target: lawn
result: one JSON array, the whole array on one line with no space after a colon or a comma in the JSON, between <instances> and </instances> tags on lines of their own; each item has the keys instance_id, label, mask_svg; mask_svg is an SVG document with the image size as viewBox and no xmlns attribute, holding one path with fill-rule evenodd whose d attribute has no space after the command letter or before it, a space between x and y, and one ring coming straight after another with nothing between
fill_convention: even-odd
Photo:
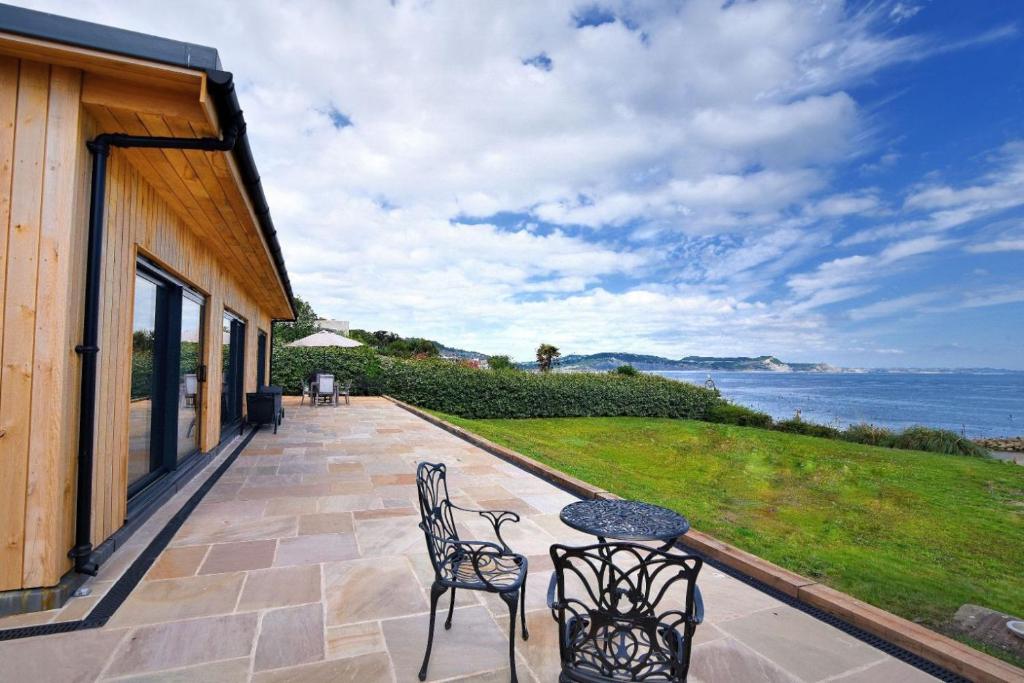
<instances>
[{"instance_id":1,"label":"lawn","mask_svg":"<svg viewBox=\"0 0 1024 683\"><path fill-rule=\"evenodd\" d=\"M444 419L619 495L661 504L685 514L697 529L892 612L941 630L961 604L974 603L1024 617L1024 580L1020 569L1024 551L1024 467L980 459L882 448L770 431L683 420L632 418L578 418L503 420L470 420L444 415Z\"/></svg>"}]
</instances>

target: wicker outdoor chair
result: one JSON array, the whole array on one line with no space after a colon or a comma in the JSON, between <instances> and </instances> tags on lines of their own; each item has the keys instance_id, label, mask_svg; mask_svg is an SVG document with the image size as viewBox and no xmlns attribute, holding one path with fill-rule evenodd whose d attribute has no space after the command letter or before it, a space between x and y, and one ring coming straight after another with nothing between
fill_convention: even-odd
<instances>
[{"instance_id":1,"label":"wicker outdoor chair","mask_svg":"<svg viewBox=\"0 0 1024 683\"><path fill-rule=\"evenodd\" d=\"M559 648L562 667L559 683L684 682L688 673L693 636L696 628L703 620L703 602L696 581L702 562L700 558L666 552L635 543L617 542L578 547L552 545L550 552L555 569L548 591L548 604L558 625Z\"/></svg>"},{"instance_id":2,"label":"wicker outdoor chair","mask_svg":"<svg viewBox=\"0 0 1024 683\"><path fill-rule=\"evenodd\" d=\"M417 468L417 483L421 522L418 527L424 532L428 554L436 576L431 587L430 618L427 646L419 676L420 681L425 680L431 652L437 604L441 596L450 589L451 595L445 630L451 629L456 589L464 589L497 593L509 608L509 659L512 681L517 682L515 658L516 621L517 607L520 614L523 640L528 639L525 611L525 596L528 565L526 557L512 552L501 536L501 525L507 521L517 522L521 519L515 512L466 509L453 504L448 497L445 464L420 463ZM455 524L453 510L478 514L488 520L492 526L498 543L483 541L464 541L460 539Z\"/></svg>"}]
</instances>

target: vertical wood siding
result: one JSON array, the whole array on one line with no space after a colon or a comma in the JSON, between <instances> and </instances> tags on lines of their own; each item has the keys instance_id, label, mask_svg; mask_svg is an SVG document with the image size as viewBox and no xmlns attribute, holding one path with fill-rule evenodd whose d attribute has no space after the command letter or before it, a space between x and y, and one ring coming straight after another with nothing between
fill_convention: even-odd
<instances>
[{"instance_id":1,"label":"vertical wood siding","mask_svg":"<svg viewBox=\"0 0 1024 683\"><path fill-rule=\"evenodd\" d=\"M81 337L91 164L84 144L102 129L81 105L81 71L0 56L0 492L0 590L53 585L71 567L65 553L73 545L80 362L73 349ZM185 213L168 205L132 164L146 162L145 152L114 150L110 156L101 286L100 337L92 540L97 545L123 525L127 506L127 470L135 262L138 255L146 256L207 295L204 326L204 359L209 379L201 388L202 422L199 427L201 450L208 451L220 442L221 318L225 306L247 320L244 384L247 392L256 388L256 329L269 330L270 318L218 260Z\"/></svg>"},{"instance_id":2,"label":"vertical wood siding","mask_svg":"<svg viewBox=\"0 0 1024 683\"><path fill-rule=\"evenodd\" d=\"M204 355L208 376L202 388L202 423L200 429L201 450L209 451L220 441L221 321L225 306L247 320L244 375L246 391L255 390L256 328L268 329L269 318L234 281L184 219L170 208L130 162L132 151L114 150L110 157L107 194L107 222L101 295L104 304L100 335L100 383L97 407L96 475L93 488L98 511L93 520L93 543L101 542L124 523L126 504L133 310L136 257L143 255L207 294L204 327Z\"/></svg>"}]
</instances>

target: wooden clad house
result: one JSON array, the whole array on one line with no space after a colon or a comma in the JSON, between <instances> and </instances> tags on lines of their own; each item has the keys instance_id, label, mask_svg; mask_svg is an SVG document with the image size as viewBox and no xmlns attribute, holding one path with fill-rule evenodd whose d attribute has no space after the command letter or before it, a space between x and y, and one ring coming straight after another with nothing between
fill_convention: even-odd
<instances>
[{"instance_id":1,"label":"wooden clad house","mask_svg":"<svg viewBox=\"0 0 1024 683\"><path fill-rule=\"evenodd\" d=\"M239 433L245 394L263 384L268 376L271 321L294 318L291 289L247 138L231 75L221 69L217 50L0 5L0 536L0 614L53 607L63 602L83 572L90 572L219 447Z\"/></svg>"}]
</instances>

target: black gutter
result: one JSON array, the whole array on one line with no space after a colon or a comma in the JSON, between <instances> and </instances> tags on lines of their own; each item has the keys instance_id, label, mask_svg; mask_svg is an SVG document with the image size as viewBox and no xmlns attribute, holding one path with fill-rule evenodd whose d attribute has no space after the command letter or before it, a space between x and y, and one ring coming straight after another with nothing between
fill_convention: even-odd
<instances>
[{"instance_id":1,"label":"black gutter","mask_svg":"<svg viewBox=\"0 0 1024 683\"><path fill-rule=\"evenodd\" d=\"M82 357L81 374L75 545L67 554L75 563L75 572L95 576L99 567L93 559L91 534L96 395L100 292L100 278L102 270L102 249L105 213L107 163L111 148L133 148L198 150L211 152L232 150L244 133L245 126L240 109L236 116L230 118L231 124L225 129L223 138L180 138L153 136L137 136L115 133L102 134L86 144L92 156L92 169L86 271L85 302L82 343L74 348Z\"/></svg>"},{"instance_id":2,"label":"black gutter","mask_svg":"<svg viewBox=\"0 0 1024 683\"><path fill-rule=\"evenodd\" d=\"M207 73L207 84L222 127L227 122L244 121L234 88L232 74L221 70L219 55L215 48L164 38L0 3L0 31L32 38L200 71ZM259 227L266 241L287 296L293 320L296 313L293 292L253 155L243 128L233 152L250 200L256 211Z\"/></svg>"},{"instance_id":3,"label":"black gutter","mask_svg":"<svg viewBox=\"0 0 1024 683\"><path fill-rule=\"evenodd\" d=\"M276 269L286 293L292 313L292 320L296 314L293 291L287 271L277 234L245 130L244 120L233 82L233 76L230 72L215 70L207 70L207 87L213 99L215 109L220 121L241 121L241 128L237 142L234 147L233 154L241 175L243 184L251 202L262 233L266 241Z\"/></svg>"},{"instance_id":4,"label":"black gutter","mask_svg":"<svg viewBox=\"0 0 1024 683\"><path fill-rule=\"evenodd\" d=\"M16 34L99 51L195 69L221 69L218 51L214 48L165 38L0 3L0 30Z\"/></svg>"},{"instance_id":5,"label":"black gutter","mask_svg":"<svg viewBox=\"0 0 1024 683\"><path fill-rule=\"evenodd\" d=\"M207 74L207 86L224 133L224 139L186 139L105 134L97 137L89 146L93 156L93 172L87 257L87 274L82 344L75 348L83 357L82 368L76 544L69 554L75 561L75 571L89 574L96 571L91 542L93 443L95 432L95 398L98 345L98 314L106 172L106 163L110 147L143 147L232 151L246 191L287 297L293 321L296 314L294 296L275 229L246 133L244 120L234 87L232 74L222 70L217 49L21 8L0 3L0 31L32 38L201 71Z\"/></svg>"}]
</instances>

